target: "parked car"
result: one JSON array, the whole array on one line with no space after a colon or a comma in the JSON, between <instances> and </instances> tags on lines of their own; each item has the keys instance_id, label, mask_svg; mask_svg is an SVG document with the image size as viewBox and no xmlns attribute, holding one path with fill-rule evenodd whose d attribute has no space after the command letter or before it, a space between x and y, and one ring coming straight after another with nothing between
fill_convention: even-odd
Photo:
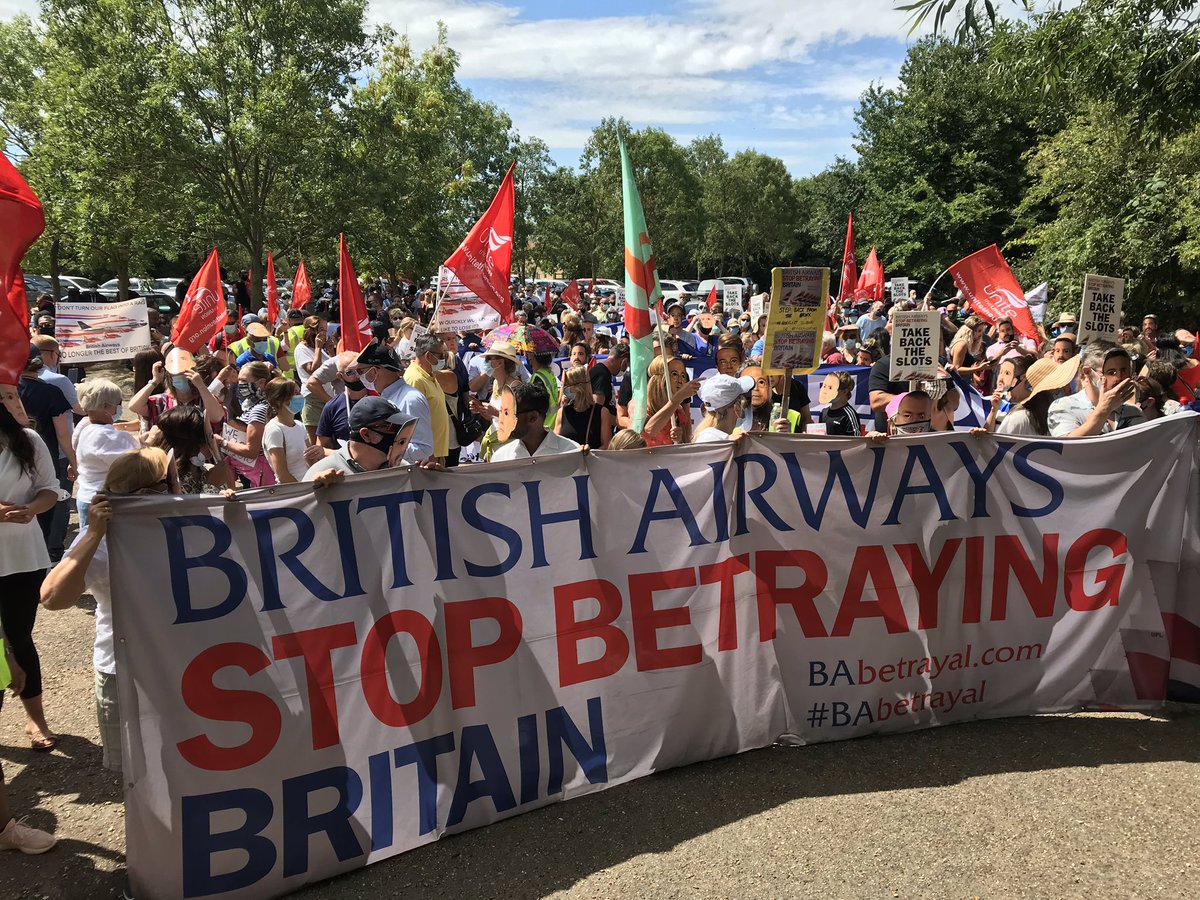
<instances>
[{"instance_id":1,"label":"parked car","mask_svg":"<svg viewBox=\"0 0 1200 900\"><path fill-rule=\"evenodd\" d=\"M157 309L166 319L179 314L180 307L173 293L168 294L160 291L149 291L140 295L145 301L148 309Z\"/></svg>"},{"instance_id":2,"label":"parked car","mask_svg":"<svg viewBox=\"0 0 1200 900\"><path fill-rule=\"evenodd\" d=\"M675 301L677 300L686 302L691 297L691 292L687 286L688 282L678 280L666 279L660 279L660 285L664 301Z\"/></svg>"},{"instance_id":3,"label":"parked car","mask_svg":"<svg viewBox=\"0 0 1200 900\"><path fill-rule=\"evenodd\" d=\"M748 296L752 287L752 282L747 278L739 276L718 276L717 280L727 283L737 284L741 284L743 288L743 295Z\"/></svg>"},{"instance_id":4,"label":"parked car","mask_svg":"<svg viewBox=\"0 0 1200 900\"><path fill-rule=\"evenodd\" d=\"M172 278L159 278L153 280L153 286L154 290L169 294L174 295L178 285L184 279L171 277Z\"/></svg>"},{"instance_id":5,"label":"parked car","mask_svg":"<svg viewBox=\"0 0 1200 900\"><path fill-rule=\"evenodd\" d=\"M60 286L63 292L72 287L76 287L82 292L93 291L96 287L96 282L81 276L61 275L59 275ZM52 285L52 278L48 275L39 276Z\"/></svg>"},{"instance_id":6,"label":"parked car","mask_svg":"<svg viewBox=\"0 0 1200 900\"><path fill-rule=\"evenodd\" d=\"M149 292L155 290L155 285L153 280L149 279L142 279L134 277L129 279L129 286L130 290L138 292L139 295L145 292ZM119 279L115 278L107 281L102 284L96 289L98 293L115 297L119 294Z\"/></svg>"},{"instance_id":7,"label":"parked car","mask_svg":"<svg viewBox=\"0 0 1200 900\"><path fill-rule=\"evenodd\" d=\"M40 276L28 274L23 275L28 301L33 302L40 293L52 293L52 286L49 281Z\"/></svg>"}]
</instances>

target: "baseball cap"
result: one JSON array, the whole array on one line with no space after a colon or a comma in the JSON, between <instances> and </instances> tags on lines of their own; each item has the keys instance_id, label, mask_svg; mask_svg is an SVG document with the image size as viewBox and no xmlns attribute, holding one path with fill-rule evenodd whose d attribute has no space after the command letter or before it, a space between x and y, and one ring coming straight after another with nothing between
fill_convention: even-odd
<instances>
[{"instance_id":1,"label":"baseball cap","mask_svg":"<svg viewBox=\"0 0 1200 900\"><path fill-rule=\"evenodd\" d=\"M360 429L383 423L389 423L401 427L416 419L402 411L389 401L381 397L367 397L360 400L353 406L349 418L349 427L352 440L356 438Z\"/></svg>"},{"instance_id":2,"label":"baseball cap","mask_svg":"<svg viewBox=\"0 0 1200 900\"><path fill-rule=\"evenodd\" d=\"M253 314L244 314L239 323L244 327L245 327L252 323L256 323L259 322L258 317Z\"/></svg>"},{"instance_id":3,"label":"baseball cap","mask_svg":"<svg viewBox=\"0 0 1200 900\"><path fill-rule=\"evenodd\" d=\"M747 376L737 377L723 374L719 374L705 379L700 386L698 393L701 400L709 410L714 410L724 408L753 389L755 385L755 380Z\"/></svg>"},{"instance_id":4,"label":"baseball cap","mask_svg":"<svg viewBox=\"0 0 1200 900\"><path fill-rule=\"evenodd\" d=\"M664 308L668 313L673 310L677 308L684 312L685 308L683 303L677 300L671 302Z\"/></svg>"},{"instance_id":5,"label":"baseball cap","mask_svg":"<svg viewBox=\"0 0 1200 900\"><path fill-rule=\"evenodd\" d=\"M401 363L393 351L388 347L377 342L373 342L363 349L358 356L358 367L377 367L397 372L402 370Z\"/></svg>"}]
</instances>

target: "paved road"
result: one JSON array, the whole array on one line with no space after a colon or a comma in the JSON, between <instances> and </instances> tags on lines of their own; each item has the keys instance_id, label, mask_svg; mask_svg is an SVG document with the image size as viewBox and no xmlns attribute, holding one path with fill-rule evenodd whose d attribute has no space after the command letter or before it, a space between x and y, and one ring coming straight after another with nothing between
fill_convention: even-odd
<instances>
[{"instance_id":1,"label":"paved road","mask_svg":"<svg viewBox=\"0 0 1200 900\"><path fill-rule=\"evenodd\" d=\"M1161 719L1112 714L1005 720L802 748L774 748L672 771L453 837L401 857L305 890L303 900L389 896L436 898L938 897L1195 898L1200 892L1200 714Z\"/></svg>"}]
</instances>

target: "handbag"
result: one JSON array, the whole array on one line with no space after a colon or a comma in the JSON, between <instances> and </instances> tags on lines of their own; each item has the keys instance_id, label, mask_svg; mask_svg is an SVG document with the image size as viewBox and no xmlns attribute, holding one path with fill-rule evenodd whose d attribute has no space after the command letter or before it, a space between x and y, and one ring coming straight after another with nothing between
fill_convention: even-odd
<instances>
[{"instance_id":1,"label":"handbag","mask_svg":"<svg viewBox=\"0 0 1200 900\"><path fill-rule=\"evenodd\" d=\"M452 421L460 447L466 447L478 441L490 427L490 423L488 419L481 415L471 412L465 401L464 392L460 392L458 396L457 414Z\"/></svg>"}]
</instances>

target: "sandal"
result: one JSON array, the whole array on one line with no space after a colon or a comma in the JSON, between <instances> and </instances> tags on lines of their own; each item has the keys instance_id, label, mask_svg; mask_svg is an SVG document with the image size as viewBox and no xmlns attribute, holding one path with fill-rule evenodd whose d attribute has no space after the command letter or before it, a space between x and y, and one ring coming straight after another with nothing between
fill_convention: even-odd
<instances>
[{"instance_id":1,"label":"sandal","mask_svg":"<svg viewBox=\"0 0 1200 900\"><path fill-rule=\"evenodd\" d=\"M47 736L40 733L36 735L30 733L31 748L34 752L43 753L51 752L57 746L58 740L58 736Z\"/></svg>"}]
</instances>

